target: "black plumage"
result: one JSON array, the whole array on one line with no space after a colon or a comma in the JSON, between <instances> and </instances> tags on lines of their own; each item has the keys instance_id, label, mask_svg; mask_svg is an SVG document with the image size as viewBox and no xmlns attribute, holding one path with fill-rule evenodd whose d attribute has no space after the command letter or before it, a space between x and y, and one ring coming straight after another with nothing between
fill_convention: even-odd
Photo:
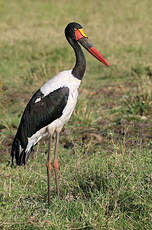
<instances>
[{"instance_id":1,"label":"black plumage","mask_svg":"<svg viewBox=\"0 0 152 230\"><path fill-rule=\"evenodd\" d=\"M38 131L42 128L45 127L55 120L62 116L63 111L67 103L68 98L69 94L69 88L67 87L63 87L57 89L46 96L44 96L42 92L39 90L35 93L27 105L24 111L23 115L21 119L20 124L13 142L11 154L13 163L14 154L18 165L25 164L27 160L30 153L31 152L27 153L25 152L28 142L28 138L29 138ZM20 147L21 145L22 150L20 154Z\"/></svg>"}]
</instances>

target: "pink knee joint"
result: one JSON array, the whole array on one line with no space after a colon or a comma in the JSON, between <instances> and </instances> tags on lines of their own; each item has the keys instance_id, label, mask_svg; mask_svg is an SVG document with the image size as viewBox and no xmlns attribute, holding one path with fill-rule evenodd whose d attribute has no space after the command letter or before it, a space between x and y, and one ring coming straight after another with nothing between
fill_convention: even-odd
<instances>
[{"instance_id":1,"label":"pink knee joint","mask_svg":"<svg viewBox=\"0 0 152 230\"><path fill-rule=\"evenodd\" d=\"M56 160L54 160L53 164L53 168L56 170L58 170L58 161Z\"/></svg>"},{"instance_id":2,"label":"pink knee joint","mask_svg":"<svg viewBox=\"0 0 152 230\"><path fill-rule=\"evenodd\" d=\"M46 166L49 172L51 169L51 162L49 160L46 164Z\"/></svg>"}]
</instances>

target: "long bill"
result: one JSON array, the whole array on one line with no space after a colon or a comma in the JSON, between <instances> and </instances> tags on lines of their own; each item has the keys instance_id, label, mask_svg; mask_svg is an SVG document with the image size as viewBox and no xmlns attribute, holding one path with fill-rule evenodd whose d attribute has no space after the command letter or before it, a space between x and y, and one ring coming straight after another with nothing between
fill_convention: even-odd
<instances>
[{"instance_id":1,"label":"long bill","mask_svg":"<svg viewBox=\"0 0 152 230\"><path fill-rule=\"evenodd\" d=\"M103 57L95 48L88 40L89 39L82 37L84 38L82 38L79 40L78 41L83 47L87 49L87 51L93 55L94 57L107 66L111 66L110 65Z\"/></svg>"},{"instance_id":2,"label":"long bill","mask_svg":"<svg viewBox=\"0 0 152 230\"><path fill-rule=\"evenodd\" d=\"M111 66L110 65L103 57L95 48L88 40L87 36L84 33L82 29L79 29L75 31L76 40L90 53L101 62L107 66Z\"/></svg>"}]
</instances>

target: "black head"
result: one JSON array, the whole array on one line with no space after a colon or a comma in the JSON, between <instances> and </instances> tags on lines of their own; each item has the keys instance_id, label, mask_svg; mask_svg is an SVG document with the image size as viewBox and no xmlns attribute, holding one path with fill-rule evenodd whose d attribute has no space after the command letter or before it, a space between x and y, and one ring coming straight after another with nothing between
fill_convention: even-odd
<instances>
[{"instance_id":1,"label":"black head","mask_svg":"<svg viewBox=\"0 0 152 230\"><path fill-rule=\"evenodd\" d=\"M75 22L71 22L73 23L70 23L66 26L65 31L65 33L66 37L70 37L71 39L76 40L75 31L79 29L82 29L82 26L79 24Z\"/></svg>"}]
</instances>

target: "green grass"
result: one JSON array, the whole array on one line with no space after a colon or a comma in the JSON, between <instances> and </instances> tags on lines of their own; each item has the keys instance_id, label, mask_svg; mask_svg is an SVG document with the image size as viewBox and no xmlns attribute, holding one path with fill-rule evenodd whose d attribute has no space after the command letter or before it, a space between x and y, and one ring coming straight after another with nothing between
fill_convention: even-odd
<instances>
[{"instance_id":1,"label":"green grass","mask_svg":"<svg viewBox=\"0 0 152 230\"><path fill-rule=\"evenodd\" d=\"M23 229L30 230L40 229L65 230L79 229L112 230L152 230L152 157L151 153L152 145L151 137L152 117L152 67L151 63L152 55L151 51L152 47L151 39L152 33L151 25L152 15L151 0L105 1L98 0L94 3L90 0L86 4L81 0L74 2L65 0L61 1L21 1L0 1L0 121L0 229L9 230L19 230ZM85 51L87 62L87 70L79 91L79 97L77 106L69 122L65 126L60 138L59 155L59 164L60 168L59 175L61 199L58 200L55 190L54 175L52 170L51 177L51 206L47 206L47 179L46 175L47 139L43 140L35 148L35 156L30 157L27 167L10 167L10 151L12 142L25 106L34 92L46 81L61 70L73 68L74 62L74 53L64 37L64 28L70 21L76 21L84 26L84 30L89 39L111 65L108 69L99 63Z\"/></svg>"}]
</instances>

